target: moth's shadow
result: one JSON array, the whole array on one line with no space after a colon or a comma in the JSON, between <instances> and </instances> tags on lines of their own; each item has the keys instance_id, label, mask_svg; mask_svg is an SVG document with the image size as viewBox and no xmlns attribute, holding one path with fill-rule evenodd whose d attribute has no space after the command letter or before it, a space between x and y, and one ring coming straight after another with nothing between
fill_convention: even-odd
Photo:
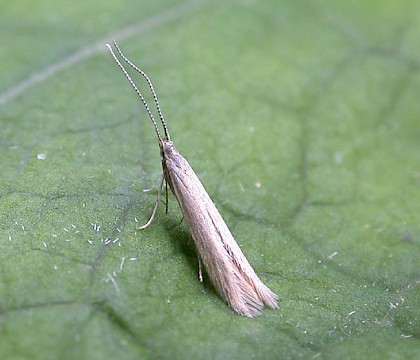
<instances>
[{"instance_id":1,"label":"moth's shadow","mask_svg":"<svg viewBox=\"0 0 420 360\"><path fill-rule=\"evenodd\" d=\"M182 222L176 221L167 216L164 221L164 228L170 235L175 251L184 257L187 261L197 282L199 281L199 265L198 254L192 237L184 220ZM210 291L217 294L206 272L206 268L202 267L203 283L200 285L205 292Z\"/></svg>"},{"instance_id":2,"label":"moth's shadow","mask_svg":"<svg viewBox=\"0 0 420 360\"><path fill-rule=\"evenodd\" d=\"M179 222L172 220L170 216L166 216L164 222L164 227L170 236L175 250L185 256L189 264L196 272L198 268L198 255L192 237L187 228L185 221Z\"/></svg>"}]
</instances>

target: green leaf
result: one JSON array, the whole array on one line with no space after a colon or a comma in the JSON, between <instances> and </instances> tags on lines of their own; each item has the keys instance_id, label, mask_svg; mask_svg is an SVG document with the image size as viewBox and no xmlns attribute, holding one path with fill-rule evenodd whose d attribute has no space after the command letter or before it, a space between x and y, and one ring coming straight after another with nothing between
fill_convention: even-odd
<instances>
[{"instance_id":1,"label":"green leaf","mask_svg":"<svg viewBox=\"0 0 420 360\"><path fill-rule=\"evenodd\" d=\"M415 359L420 354L420 236L420 101L419 55L420 9L418 1L211 1L107 2L60 3L43 0L32 3L10 2L0 5L0 29L5 40L0 57L0 167L0 359ZM174 142L202 180L253 267L264 282L280 296L279 310L266 310L256 319L241 318L230 310L205 278L202 286L197 278L197 258L191 236L173 196L169 196L169 214L161 205L152 226L141 233L134 230L149 219L161 173L158 143L145 111L103 45L114 36L131 60L147 72L153 81ZM151 105L153 101L142 78L135 77Z\"/></svg>"}]
</instances>

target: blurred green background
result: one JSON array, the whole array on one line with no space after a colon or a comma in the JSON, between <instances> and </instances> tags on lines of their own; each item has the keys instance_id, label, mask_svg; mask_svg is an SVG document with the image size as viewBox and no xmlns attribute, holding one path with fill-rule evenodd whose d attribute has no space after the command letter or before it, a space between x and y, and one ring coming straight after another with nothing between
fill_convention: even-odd
<instances>
[{"instance_id":1,"label":"blurred green background","mask_svg":"<svg viewBox=\"0 0 420 360\"><path fill-rule=\"evenodd\" d=\"M0 10L1 49L0 69L0 359L413 359L420 356L419 272L420 266L420 78L419 74L420 5L418 1L193 1L93 1L75 2L42 0L34 2L1 1ZM260 278L280 296L280 307L251 320L232 313L205 278L203 286L197 280L197 259L191 237L173 195L169 199L169 215L160 206L153 226L139 234L134 228L147 221L153 207L161 171L157 141L147 115L103 45L115 37L128 57L148 73L155 85L174 143L195 169ZM153 101L142 78L136 77L149 102Z\"/></svg>"}]
</instances>

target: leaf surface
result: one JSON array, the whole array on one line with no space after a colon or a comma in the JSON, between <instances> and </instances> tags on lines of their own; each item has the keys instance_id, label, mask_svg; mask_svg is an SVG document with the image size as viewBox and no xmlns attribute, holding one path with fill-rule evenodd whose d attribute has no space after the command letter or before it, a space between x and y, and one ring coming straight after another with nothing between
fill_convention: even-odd
<instances>
[{"instance_id":1,"label":"leaf surface","mask_svg":"<svg viewBox=\"0 0 420 360\"><path fill-rule=\"evenodd\" d=\"M226 2L140 1L64 4L42 0L30 5L13 1L2 5L0 28L7 42L0 56L0 167L0 359L413 359L419 355L420 181L420 100L419 54L420 8L417 1L232 1ZM152 210L161 173L159 151L153 129L144 110L103 45L114 36L131 61L146 71L153 81L174 142L193 167L225 219L246 256L264 282L280 296L280 310L267 310L257 319L243 318L231 312L206 279L201 286L197 276L197 258L191 237L174 198L169 196L169 214L161 205L153 225L142 233L134 230L147 221ZM135 77L150 104L154 104L142 78Z\"/></svg>"}]
</instances>

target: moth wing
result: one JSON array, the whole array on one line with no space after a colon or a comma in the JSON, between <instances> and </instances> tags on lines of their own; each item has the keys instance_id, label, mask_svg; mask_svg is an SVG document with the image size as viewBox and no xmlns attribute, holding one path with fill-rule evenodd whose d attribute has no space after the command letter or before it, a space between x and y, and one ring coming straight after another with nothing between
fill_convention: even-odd
<instances>
[{"instance_id":1,"label":"moth wing","mask_svg":"<svg viewBox=\"0 0 420 360\"><path fill-rule=\"evenodd\" d=\"M186 160L173 147L171 154L165 158L165 169L167 180L179 203L185 219L188 224L198 252L201 259L214 286L229 305L239 314L250 317L258 315L265 305L272 308L277 308L277 297L259 278L243 254L219 212L198 178Z\"/></svg>"}]
</instances>

